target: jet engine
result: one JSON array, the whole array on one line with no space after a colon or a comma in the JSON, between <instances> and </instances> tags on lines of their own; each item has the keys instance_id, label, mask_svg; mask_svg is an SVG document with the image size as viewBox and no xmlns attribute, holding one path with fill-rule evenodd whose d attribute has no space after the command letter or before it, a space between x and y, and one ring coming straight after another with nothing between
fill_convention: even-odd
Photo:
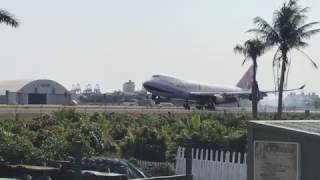
<instances>
[{"instance_id":1,"label":"jet engine","mask_svg":"<svg viewBox=\"0 0 320 180\"><path fill-rule=\"evenodd\" d=\"M228 97L227 95L226 97L221 95L217 95L216 94L215 99L213 102L216 104L232 103L237 102L238 102L238 98L233 96Z\"/></svg>"},{"instance_id":2,"label":"jet engine","mask_svg":"<svg viewBox=\"0 0 320 180\"><path fill-rule=\"evenodd\" d=\"M151 98L155 103L156 104L160 104L160 97L152 94Z\"/></svg>"},{"instance_id":3,"label":"jet engine","mask_svg":"<svg viewBox=\"0 0 320 180\"><path fill-rule=\"evenodd\" d=\"M215 99L214 102L216 104L220 104L225 102L226 101L225 97L224 97L220 95L216 95L214 99Z\"/></svg>"}]
</instances>

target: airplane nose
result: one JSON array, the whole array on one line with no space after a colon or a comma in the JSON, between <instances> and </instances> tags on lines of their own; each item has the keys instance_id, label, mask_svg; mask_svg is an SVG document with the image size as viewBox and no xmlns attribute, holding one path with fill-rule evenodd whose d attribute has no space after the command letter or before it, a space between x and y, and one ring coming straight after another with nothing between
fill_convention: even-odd
<instances>
[{"instance_id":1,"label":"airplane nose","mask_svg":"<svg viewBox=\"0 0 320 180\"><path fill-rule=\"evenodd\" d=\"M146 80L143 84L144 89L148 91L152 89L154 89L152 88L156 85L155 84L153 81L149 80L147 82Z\"/></svg>"},{"instance_id":2,"label":"airplane nose","mask_svg":"<svg viewBox=\"0 0 320 180\"><path fill-rule=\"evenodd\" d=\"M149 81L145 81L143 84L143 87L146 89L148 89L148 86L151 86L149 84L151 83Z\"/></svg>"}]
</instances>

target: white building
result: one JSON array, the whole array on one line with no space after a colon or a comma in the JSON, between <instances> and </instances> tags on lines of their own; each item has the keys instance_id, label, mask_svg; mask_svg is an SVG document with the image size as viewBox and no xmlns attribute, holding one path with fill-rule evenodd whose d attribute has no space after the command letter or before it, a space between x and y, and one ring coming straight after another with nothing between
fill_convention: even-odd
<instances>
[{"instance_id":1,"label":"white building","mask_svg":"<svg viewBox=\"0 0 320 180\"><path fill-rule=\"evenodd\" d=\"M66 88L60 84L51 80L43 80L38 80L32 81L24 80L20 80L0 81L0 103L3 104L71 104L72 100L72 96L70 92Z\"/></svg>"},{"instance_id":2,"label":"white building","mask_svg":"<svg viewBox=\"0 0 320 180\"><path fill-rule=\"evenodd\" d=\"M123 86L123 92L126 93L134 93L135 91L135 83L133 81L129 80L129 81L124 83Z\"/></svg>"}]
</instances>

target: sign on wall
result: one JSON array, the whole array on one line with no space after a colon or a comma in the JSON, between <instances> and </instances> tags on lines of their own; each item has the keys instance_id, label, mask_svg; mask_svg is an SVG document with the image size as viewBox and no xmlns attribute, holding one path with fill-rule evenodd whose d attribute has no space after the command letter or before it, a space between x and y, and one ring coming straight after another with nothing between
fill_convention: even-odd
<instances>
[{"instance_id":1,"label":"sign on wall","mask_svg":"<svg viewBox=\"0 0 320 180\"><path fill-rule=\"evenodd\" d=\"M298 143L285 142L265 141L254 141L254 180L299 180L300 170L300 147Z\"/></svg>"},{"instance_id":2,"label":"sign on wall","mask_svg":"<svg viewBox=\"0 0 320 180\"><path fill-rule=\"evenodd\" d=\"M34 84L35 87L39 87L46 88L50 87L50 84Z\"/></svg>"}]
</instances>

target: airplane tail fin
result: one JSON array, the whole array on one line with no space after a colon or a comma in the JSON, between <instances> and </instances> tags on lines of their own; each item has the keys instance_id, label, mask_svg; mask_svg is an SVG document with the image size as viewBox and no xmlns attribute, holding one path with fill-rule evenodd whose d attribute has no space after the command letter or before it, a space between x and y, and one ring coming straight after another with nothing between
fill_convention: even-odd
<instances>
[{"instance_id":1,"label":"airplane tail fin","mask_svg":"<svg viewBox=\"0 0 320 180\"><path fill-rule=\"evenodd\" d=\"M253 65L251 65L244 75L242 77L239 82L238 82L236 86L243 89L250 89L252 88L253 80L252 78L253 74Z\"/></svg>"}]
</instances>

